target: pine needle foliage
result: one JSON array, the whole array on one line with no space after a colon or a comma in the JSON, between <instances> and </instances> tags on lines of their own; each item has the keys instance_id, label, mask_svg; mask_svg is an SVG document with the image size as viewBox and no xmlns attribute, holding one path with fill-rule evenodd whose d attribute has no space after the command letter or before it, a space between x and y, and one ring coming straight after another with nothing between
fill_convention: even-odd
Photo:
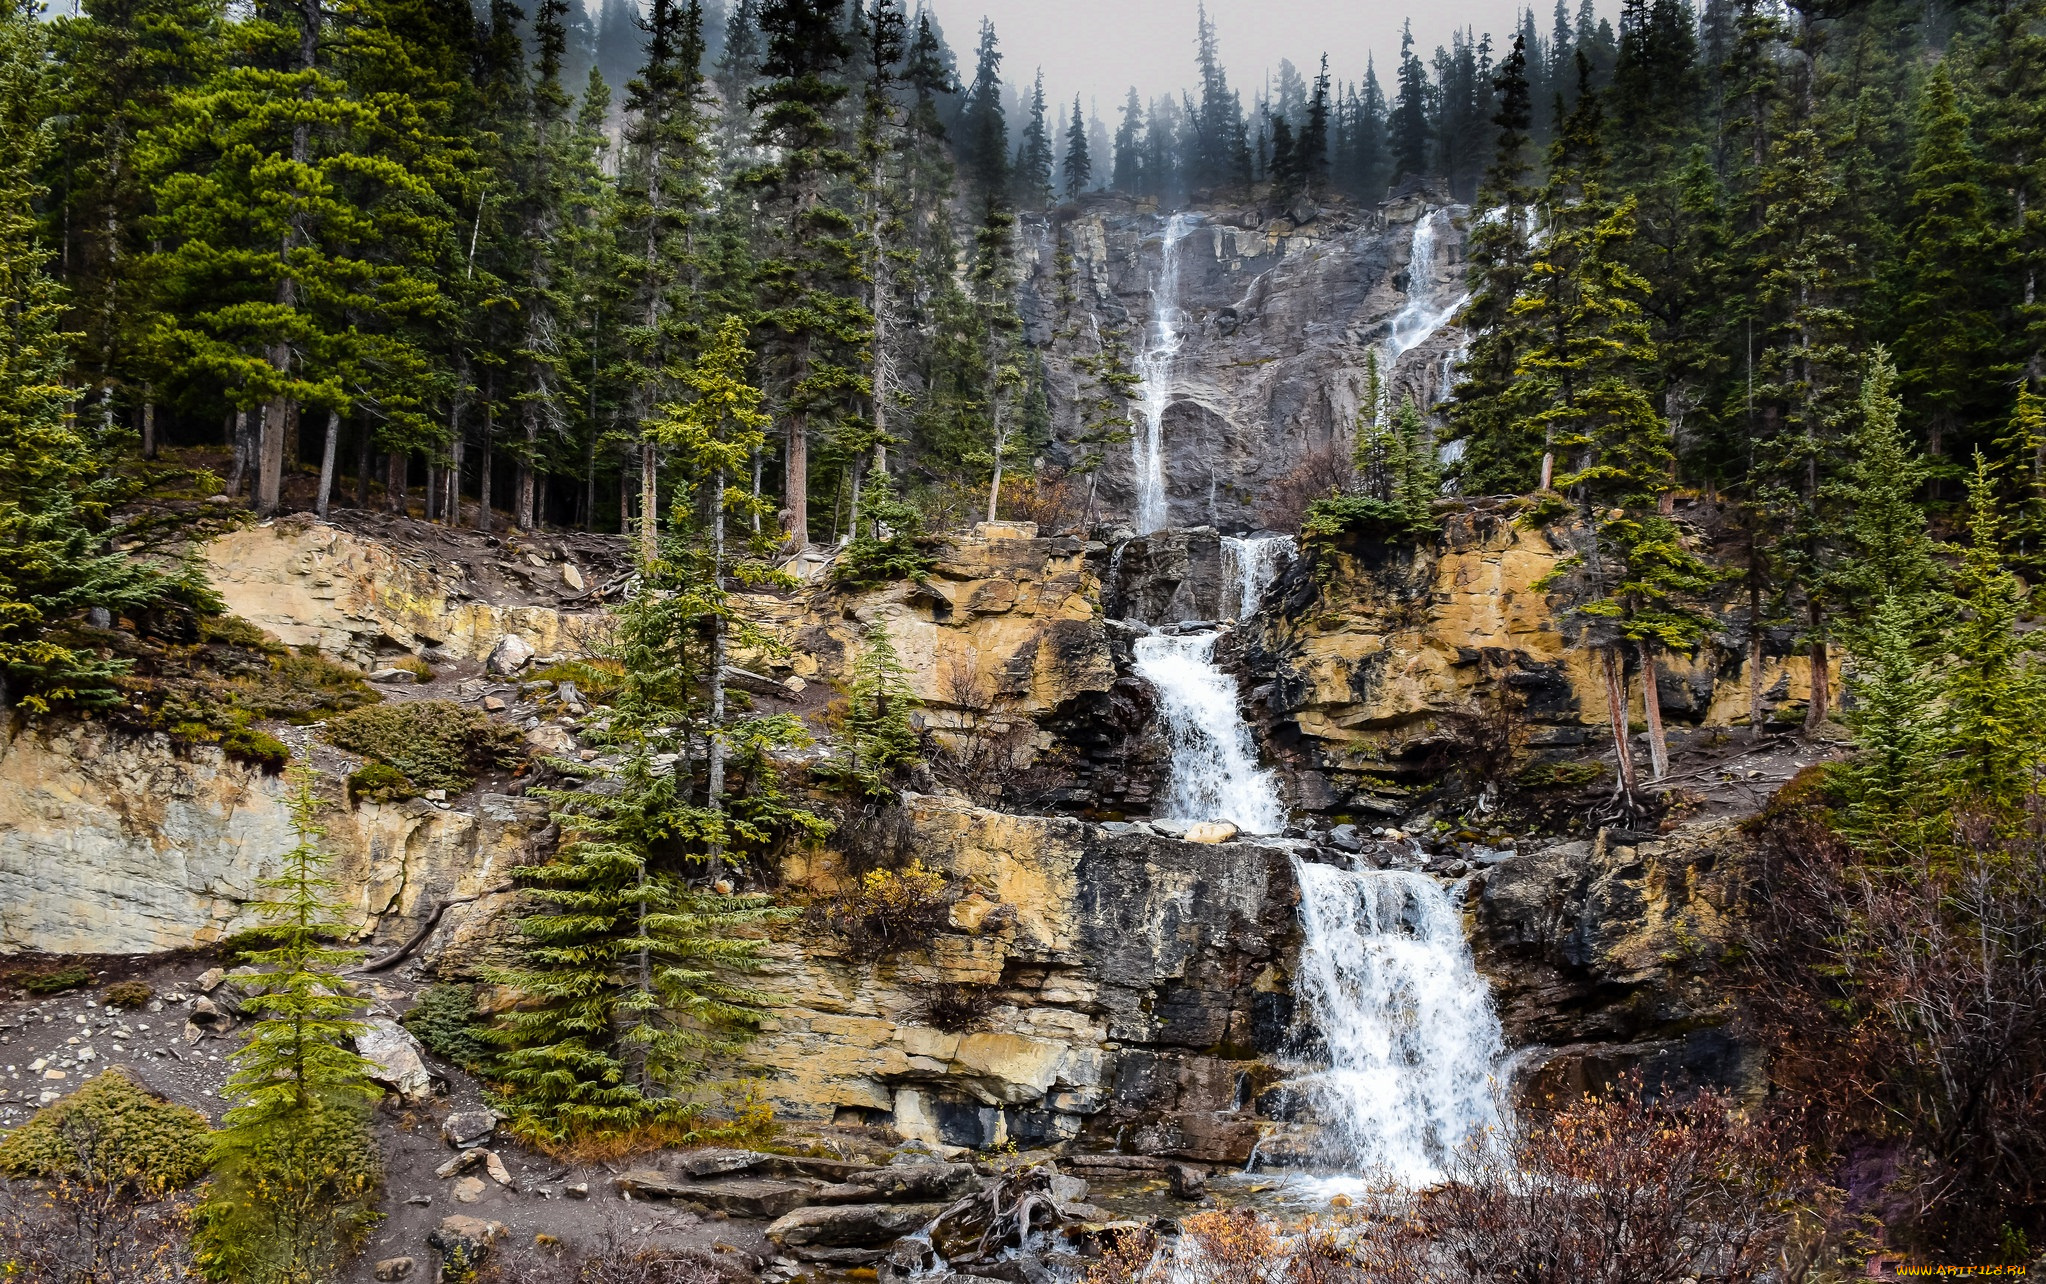
<instances>
[{"instance_id":1,"label":"pine needle foliage","mask_svg":"<svg viewBox=\"0 0 2046 1284\"><path fill-rule=\"evenodd\" d=\"M115 510L137 491L133 480L115 469L107 447L83 430L73 414L74 391L68 384L71 336L61 331L65 294L46 272L49 256L38 241L36 204L43 194L36 173L51 147L52 105L43 92L47 31L18 5L0 10L0 711L15 706L40 714L61 703L92 707L118 702L115 681L129 666L119 659L103 659L90 640L68 635L73 618L96 606L118 615L174 599L217 608L217 602L192 570L169 576L110 546L129 530Z\"/></svg>"},{"instance_id":2,"label":"pine needle foliage","mask_svg":"<svg viewBox=\"0 0 2046 1284\"><path fill-rule=\"evenodd\" d=\"M257 1284L311 1284L325 1278L378 1220L371 1202L382 1179L366 1107L381 1096L369 1062L351 1046L363 1029L364 1001L355 997L340 971L363 955L328 943L348 932L334 903L337 885L326 873L313 771L301 764L291 769L289 807L297 844L283 856L281 873L258 884L271 895L257 904L271 931L272 946L248 955L262 973L259 992L244 1005L257 1019L237 1052L225 1094L235 1101L213 1143L214 1179L194 1220L196 1258L209 1278Z\"/></svg>"},{"instance_id":3,"label":"pine needle foliage","mask_svg":"<svg viewBox=\"0 0 2046 1284\"><path fill-rule=\"evenodd\" d=\"M868 626L845 690L844 704L837 717L840 745L834 757L816 770L819 777L833 787L853 796L889 797L896 774L919 760L920 734L913 715L920 704L885 622L876 622Z\"/></svg>"}]
</instances>

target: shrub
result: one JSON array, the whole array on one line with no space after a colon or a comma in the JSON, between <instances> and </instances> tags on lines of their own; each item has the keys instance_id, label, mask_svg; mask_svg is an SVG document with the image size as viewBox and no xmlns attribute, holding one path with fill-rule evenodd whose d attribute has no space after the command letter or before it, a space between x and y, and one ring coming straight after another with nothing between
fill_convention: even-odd
<instances>
[{"instance_id":1,"label":"shrub","mask_svg":"<svg viewBox=\"0 0 2046 1284\"><path fill-rule=\"evenodd\" d=\"M813 907L812 916L824 930L838 937L851 957L872 959L915 942L925 942L948 925L952 901L944 875L914 860L901 871L885 869L867 872L852 889Z\"/></svg>"},{"instance_id":2,"label":"shrub","mask_svg":"<svg viewBox=\"0 0 2046 1284\"><path fill-rule=\"evenodd\" d=\"M366 800L380 802L393 802L417 796L423 791L414 786L404 773L383 762L369 762L348 777L347 788L351 802Z\"/></svg>"},{"instance_id":3,"label":"shrub","mask_svg":"<svg viewBox=\"0 0 2046 1284\"><path fill-rule=\"evenodd\" d=\"M557 684L572 683L589 701L599 704L607 704L618 694L623 684L625 673L623 665L612 659L564 661L532 671L529 681L550 681Z\"/></svg>"},{"instance_id":4,"label":"shrub","mask_svg":"<svg viewBox=\"0 0 2046 1284\"><path fill-rule=\"evenodd\" d=\"M1588 1095L1545 1113L1526 1112L1507 1128L1496 1149L1478 1147L1452 1156L1447 1183L1398 1197L1358 1247L1369 1278L1391 1284L1454 1284L1506 1278L1536 1284L1574 1284L1578 1281L1708 1279L1730 1284L1777 1278L1780 1264L1793 1255L1809 1262L1840 1255L1852 1245L1834 1193L1807 1180L1800 1152L1774 1128L1738 1117L1728 1096L1709 1090L1684 1103L1652 1099L1630 1078L1604 1096Z\"/></svg>"},{"instance_id":5,"label":"shrub","mask_svg":"<svg viewBox=\"0 0 2046 1284\"><path fill-rule=\"evenodd\" d=\"M23 989L35 994L55 994L84 987L92 984L95 975L88 969L77 964L56 969L23 975L18 978L18 982Z\"/></svg>"},{"instance_id":6,"label":"shrub","mask_svg":"<svg viewBox=\"0 0 2046 1284\"><path fill-rule=\"evenodd\" d=\"M126 1071L117 1067L105 1071L68 1096L44 1108L0 1141L0 1170L17 1177L76 1178L91 1184L124 1183L160 1192L185 1186L204 1174L207 1164L210 1132L207 1117L195 1110L166 1101L142 1086Z\"/></svg>"},{"instance_id":7,"label":"shrub","mask_svg":"<svg viewBox=\"0 0 2046 1284\"><path fill-rule=\"evenodd\" d=\"M194 1216L193 1246L201 1271L210 1279L243 1284L285 1284L333 1278L333 1265L357 1250L380 1218L373 1205L381 1179L377 1147L365 1110L313 1096L300 1108L278 1113L262 1125L224 1134L214 1150L214 1175L205 1200Z\"/></svg>"},{"instance_id":8,"label":"shrub","mask_svg":"<svg viewBox=\"0 0 2046 1284\"><path fill-rule=\"evenodd\" d=\"M342 715L327 723L326 738L339 747L391 768L403 777L404 787L414 793L433 788L457 792L468 787L480 773L493 767L511 767L524 759L523 736L517 729L495 722L480 711L464 708L452 702L435 700L368 706ZM379 791L394 792L399 786L387 776L378 776L364 783ZM364 792L351 777L351 793Z\"/></svg>"},{"instance_id":9,"label":"shrub","mask_svg":"<svg viewBox=\"0 0 2046 1284\"><path fill-rule=\"evenodd\" d=\"M922 1024L952 1033L961 1033L982 1028L998 1006L999 986L969 982L933 982L926 985L912 1005L911 1018Z\"/></svg>"},{"instance_id":10,"label":"shrub","mask_svg":"<svg viewBox=\"0 0 2046 1284\"><path fill-rule=\"evenodd\" d=\"M430 1051L448 1061L474 1071L493 1050L485 1035L488 1023L476 1009L473 987L459 984L437 984L426 988L414 1005L401 1019L401 1023Z\"/></svg>"},{"instance_id":11,"label":"shrub","mask_svg":"<svg viewBox=\"0 0 2046 1284\"><path fill-rule=\"evenodd\" d=\"M259 767L268 774L277 774L283 771L291 760L291 749L281 741L266 733L247 726L236 726L221 733L219 743L222 749L232 757Z\"/></svg>"},{"instance_id":12,"label":"shrub","mask_svg":"<svg viewBox=\"0 0 2046 1284\"><path fill-rule=\"evenodd\" d=\"M154 996L153 987L146 982L135 980L113 983L104 991L105 1002L110 1006L126 1009L138 1009L148 1004Z\"/></svg>"}]
</instances>

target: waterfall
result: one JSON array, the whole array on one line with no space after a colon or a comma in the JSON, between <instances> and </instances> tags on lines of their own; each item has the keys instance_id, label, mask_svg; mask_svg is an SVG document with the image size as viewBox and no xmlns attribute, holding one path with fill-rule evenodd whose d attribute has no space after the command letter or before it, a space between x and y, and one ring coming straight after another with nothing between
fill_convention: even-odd
<instances>
[{"instance_id":1,"label":"waterfall","mask_svg":"<svg viewBox=\"0 0 2046 1284\"><path fill-rule=\"evenodd\" d=\"M1340 869L1296 859L1304 940L1296 991L1325 1043L1327 1066L1300 1080L1316 1117L1325 1123L1332 1143L1330 1159L1346 1167L1414 1185L1439 1180L1447 1157L1500 1123L1492 1078L1504 1050L1501 1029L1466 942L1461 914L1441 884L1421 872Z\"/></svg>"},{"instance_id":2,"label":"waterfall","mask_svg":"<svg viewBox=\"0 0 2046 1284\"><path fill-rule=\"evenodd\" d=\"M1159 275L1152 289L1152 315L1143 349L1134 362L1140 379L1142 431L1131 439L1136 497L1135 525L1139 533L1148 534L1165 528L1169 522L1164 475L1163 417L1169 402L1176 359L1184 338L1186 320L1178 305L1180 274L1177 247L1197 224L1196 216L1180 212L1168 220L1164 234Z\"/></svg>"},{"instance_id":3,"label":"waterfall","mask_svg":"<svg viewBox=\"0 0 2046 1284\"><path fill-rule=\"evenodd\" d=\"M1259 766L1255 742L1239 711L1235 681L1212 662L1218 633L1208 632L1183 635L1152 634L1135 640L1135 671L1157 692L1161 724L1171 746L1170 791L1160 816L1191 821L1228 820L1249 834L1275 834L1284 829L1287 817L1273 773Z\"/></svg>"},{"instance_id":4,"label":"waterfall","mask_svg":"<svg viewBox=\"0 0 2046 1284\"><path fill-rule=\"evenodd\" d=\"M1290 536L1258 537L1222 537L1225 585L1236 591L1235 619L1246 620L1254 614L1265 591L1296 553L1295 542ZM1221 607L1226 610L1226 597Z\"/></svg>"},{"instance_id":5,"label":"waterfall","mask_svg":"<svg viewBox=\"0 0 2046 1284\"><path fill-rule=\"evenodd\" d=\"M1379 405L1374 408L1374 420L1382 423L1391 405L1393 379L1398 361L1407 353L1423 344L1454 317L1470 296L1465 292L1444 303L1434 281L1438 225L1448 221L1448 211L1436 208L1416 220L1410 244L1405 303L1389 322L1387 337L1379 352L1380 390Z\"/></svg>"}]
</instances>

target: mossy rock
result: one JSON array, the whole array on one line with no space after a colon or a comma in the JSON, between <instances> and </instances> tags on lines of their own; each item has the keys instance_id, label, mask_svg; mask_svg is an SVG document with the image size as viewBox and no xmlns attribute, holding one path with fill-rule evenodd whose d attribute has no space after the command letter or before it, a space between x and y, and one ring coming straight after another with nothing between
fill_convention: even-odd
<instances>
[{"instance_id":1,"label":"mossy rock","mask_svg":"<svg viewBox=\"0 0 2046 1284\"><path fill-rule=\"evenodd\" d=\"M151 1092L121 1067L107 1069L69 1095L37 1112L24 1124L0 1138L0 1171L18 1177L109 1179L164 1190L187 1186L205 1173L209 1160L210 1126L201 1112L166 1100Z\"/></svg>"},{"instance_id":2,"label":"mossy rock","mask_svg":"<svg viewBox=\"0 0 2046 1284\"><path fill-rule=\"evenodd\" d=\"M333 744L397 772L404 784L384 773L371 773L367 766L351 778L351 793L357 797L408 796L433 788L459 793L490 767L513 767L525 758L523 735L515 728L497 723L481 712L448 701L432 700L368 706L339 716L327 723L326 736Z\"/></svg>"}]
</instances>

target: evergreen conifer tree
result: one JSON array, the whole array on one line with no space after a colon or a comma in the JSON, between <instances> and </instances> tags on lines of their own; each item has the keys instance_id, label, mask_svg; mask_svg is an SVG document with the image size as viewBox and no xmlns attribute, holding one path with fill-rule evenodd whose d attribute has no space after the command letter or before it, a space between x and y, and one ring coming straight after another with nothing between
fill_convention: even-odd
<instances>
[{"instance_id":1,"label":"evergreen conifer tree","mask_svg":"<svg viewBox=\"0 0 2046 1284\"><path fill-rule=\"evenodd\" d=\"M1068 201L1075 201L1091 185L1093 173L1086 126L1081 111L1080 96L1075 94L1071 119L1066 131L1066 144L1062 164L1064 194Z\"/></svg>"},{"instance_id":2,"label":"evergreen conifer tree","mask_svg":"<svg viewBox=\"0 0 2046 1284\"><path fill-rule=\"evenodd\" d=\"M214 1179L196 1216L195 1244L200 1265L210 1278L276 1284L323 1278L378 1220L371 1201L380 1182L377 1146L369 1131L366 1106L383 1095L370 1076L373 1066L351 1044L367 1027L360 1018L366 1006L339 973L363 954L328 944L348 932L333 903L339 886L326 875L313 773L301 764L290 771L290 812L297 843L283 858L279 874L259 882L271 896L255 906L267 921L272 943L250 957L261 973L260 992L244 1002L257 1019L233 1058L235 1069L224 1094L237 1101L214 1140Z\"/></svg>"},{"instance_id":3,"label":"evergreen conifer tree","mask_svg":"<svg viewBox=\"0 0 2046 1284\"><path fill-rule=\"evenodd\" d=\"M177 597L199 606L218 603L193 575L166 575L112 545L143 536L118 509L137 489L102 446L86 436L72 412L75 392L68 382L71 356L61 321L66 300L45 270L49 257L37 237L38 170L50 145L51 121L43 78L46 32L38 21L12 8L0 14L0 716L16 706L37 714L59 703L106 705L118 699L113 680L128 666L102 655L92 638L73 635L72 621L94 607L120 615Z\"/></svg>"}]
</instances>

